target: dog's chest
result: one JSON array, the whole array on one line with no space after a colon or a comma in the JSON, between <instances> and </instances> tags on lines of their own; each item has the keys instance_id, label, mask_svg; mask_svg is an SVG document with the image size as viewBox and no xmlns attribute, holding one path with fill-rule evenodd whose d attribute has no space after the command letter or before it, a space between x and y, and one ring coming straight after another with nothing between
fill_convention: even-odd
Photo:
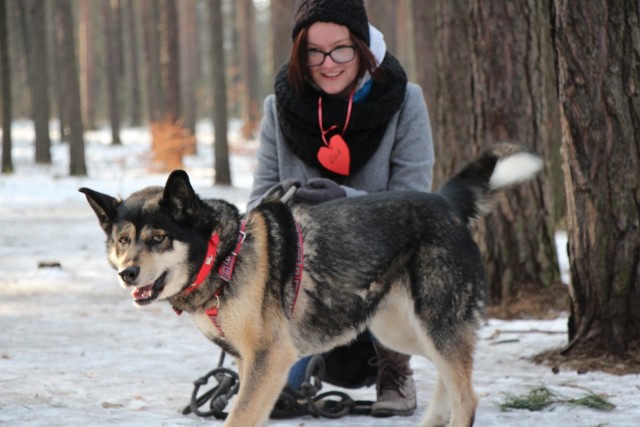
<instances>
[{"instance_id":1,"label":"dog's chest","mask_svg":"<svg viewBox=\"0 0 640 427\"><path fill-rule=\"evenodd\" d=\"M194 322L203 335L209 339L213 340L221 338L221 333L210 316L206 314L204 310L200 310L192 314L192 318Z\"/></svg>"}]
</instances>

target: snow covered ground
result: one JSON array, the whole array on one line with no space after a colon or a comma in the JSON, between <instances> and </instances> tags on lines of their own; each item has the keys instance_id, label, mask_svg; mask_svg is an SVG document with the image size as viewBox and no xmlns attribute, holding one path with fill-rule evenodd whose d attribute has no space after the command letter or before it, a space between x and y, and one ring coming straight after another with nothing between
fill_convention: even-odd
<instances>
[{"instance_id":1,"label":"snow covered ground","mask_svg":"<svg viewBox=\"0 0 640 427\"><path fill-rule=\"evenodd\" d=\"M33 166L32 129L28 123L17 123L14 132L14 175L0 177L0 424L10 426L182 426L221 425L220 421L181 415L181 410L189 402L193 381L215 367L220 350L201 336L187 316L177 317L168 305L160 304L142 309L133 308L129 294L117 285L115 275L106 262L103 233L78 187L86 187L123 197L147 185L163 185L167 174L149 173L148 134L142 129L125 129L122 147L107 146L108 130L87 133L88 178L68 178L68 158L65 145L53 144L53 166ZM554 320L501 321L489 319L480 331L474 376L475 386L481 400L476 419L477 426L640 426L640 379L639 375L615 376L594 372L580 375L569 370L554 374L548 367L535 365L527 358L546 349L559 347L566 343L566 318ZM227 199L245 209L255 160L251 155L234 155L231 162L235 188L212 188L210 129L203 125L199 155L186 159L186 167L201 195ZM523 394L542 384L565 397L580 397L588 391L605 394L617 407L610 412L560 405L541 412L517 411L502 412L498 406L508 393ZM379 419L351 417L333 421L304 418L270 422L272 426L390 426L417 425L435 382L434 370L428 362L414 358L413 363L419 395L419 409L414 417ZM373 388L349 392L357 399L373 399ZM39 263L58 262L60 267L38 268ZM560 261L566 271L566 258Z\"/></svg>"}]
</instances>

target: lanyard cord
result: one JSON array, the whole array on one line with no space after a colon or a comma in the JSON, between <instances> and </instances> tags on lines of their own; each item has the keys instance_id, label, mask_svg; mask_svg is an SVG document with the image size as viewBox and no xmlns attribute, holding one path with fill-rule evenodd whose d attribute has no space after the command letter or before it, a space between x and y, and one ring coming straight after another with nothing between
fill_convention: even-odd
<instances>
[{"instance_id":1,"label":"lanyard cord","mask_svg":"<svg viewBox=\"0 0 640 427\"><path fill-rule=\"evenodd\" d=\"M331 131L337 128L337 125L333 125L327 129L323 129L323 124L322 101L322 95L320 95L318 101L318 120L322 138L326 146L330 145L329 144L326 139L326 134ZM347 114L344 126L342 131L342 135L344 135L350 120L353 102L353 98L355 91L355 86L351 93L349 99Z\"/></svg>"}]
</instances>

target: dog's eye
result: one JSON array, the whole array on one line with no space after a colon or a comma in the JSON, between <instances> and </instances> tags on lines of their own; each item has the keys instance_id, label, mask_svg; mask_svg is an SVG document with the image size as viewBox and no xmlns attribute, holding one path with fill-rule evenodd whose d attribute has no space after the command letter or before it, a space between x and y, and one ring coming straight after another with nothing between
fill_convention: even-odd
<instances>
[{"instance_id":1,"label":"dog's eye","mask_svg":"<svg viewBox=\"0 0 640 427\"><path fill-rule=\"evenodd\" d=\"M127 236L121 236L118 240L119 244L122 246L126 246L131 243L129 242L131 241L129 237Z\"/></svg>"},{"instance_id":2,"label":"dog's eye","mask_svg":"<svg viewBox=\"0 0 640 427\"><path fill-rule=\"evenodd\" d=\"M152 237L152 243L155 244L159 244L163 242L165 240L166 236L167 235L161 234L157 234Z\"/></svg>"}]
</instances>

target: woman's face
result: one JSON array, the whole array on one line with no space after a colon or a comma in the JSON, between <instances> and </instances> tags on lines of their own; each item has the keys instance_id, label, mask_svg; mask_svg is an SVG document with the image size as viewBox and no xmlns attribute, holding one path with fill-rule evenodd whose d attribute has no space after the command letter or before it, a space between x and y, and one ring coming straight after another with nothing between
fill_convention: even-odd
<instances>
[{"instance_id":1,"label":"woman's face","mask_svg":"<svg viewBox=\"0 0 640 427\"><path fill-rule=\"evenodd\" d=\"M315 66L308 66L311 77L316 85L324 92L331 95L348 96L356 81L358 73L358 68L357 51L354 58L348 62L340 63L336 63L331 56L325 56L323 64ZM348 28L344 26L333 23L321 22L316 22L309 27L307 35L307 49L312 51L319 50L327 53L338 47L349 47L353 45Z\"/></svg>"}]
</instances>

